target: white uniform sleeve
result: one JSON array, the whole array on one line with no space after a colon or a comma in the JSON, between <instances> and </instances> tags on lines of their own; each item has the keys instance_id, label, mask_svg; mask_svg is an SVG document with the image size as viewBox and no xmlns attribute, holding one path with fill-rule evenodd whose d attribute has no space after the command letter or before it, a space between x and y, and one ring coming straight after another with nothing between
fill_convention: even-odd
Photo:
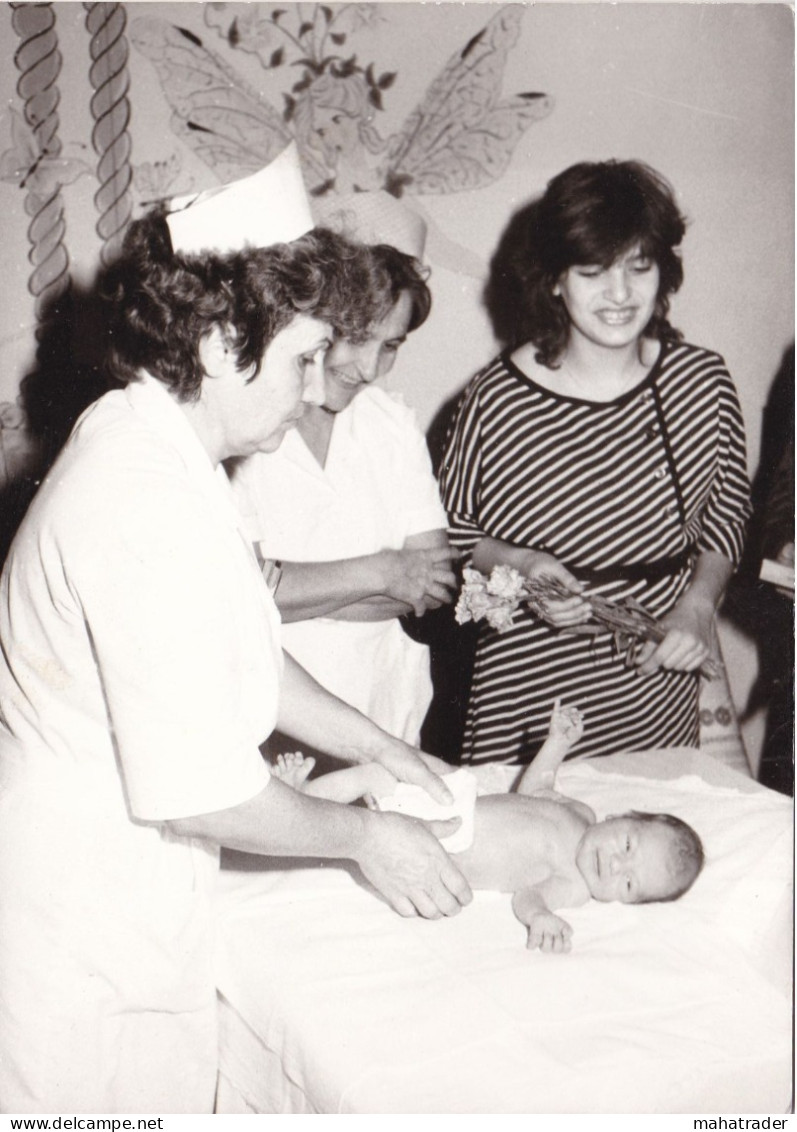
<instances>
[{"instance_id":1,"label":"white uniform sleeve","mask_svg":"<svg viewBox=\"0 0 797 1132\"><path fill-rule=\"evenodd\" d=\"M431 460L425 438L419 426L414 411L394 395L382 394L389 403L395 437L396 469L393 485L396 494L395 503L406 518L406 536L447 528L447 516L440 499L437 481L433 473Z\"/></svg>"}]
</instances>

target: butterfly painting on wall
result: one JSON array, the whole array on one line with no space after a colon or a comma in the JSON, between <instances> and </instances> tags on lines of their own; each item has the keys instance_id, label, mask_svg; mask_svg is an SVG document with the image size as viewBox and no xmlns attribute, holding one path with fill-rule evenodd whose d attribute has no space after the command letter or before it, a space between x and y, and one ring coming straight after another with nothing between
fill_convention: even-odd
<instances>
[{"instance_id":1,"label":"butterfly painting on wall","mask_svg":"<svg viewBox=\"0 0 797 1132\"><path fill-rule=\"evenodd\" d=\"M12 184L43 200L50 198L60 185L70 184L85 174L91 175L92 167L80 157L62 155L60 143L56 138L50 147L42 145L39 138L20 112L10 106L7 111L10 121L11 139L12 145L0 154L0 181Z\"/></svg>"},{"instance_id":2,"label":"butterfly painting on wall","mask_svg":"<svg viewBox=\"0 0 797 1132\"><path fill-rule=\"evenodd\" d=\"M171 129L225 182L267 165L292 139L299 147L308 186L314 195L384 189L396 196L449 193L486 186L501 176L526 128L551 112L551 99L539 92L523 92L502 99L501 90L507 56L518 40L524 5L500 7L482 29L451 57L397 132L384 138L375 124L386 94L399 78L396 72L379 72L373 63L362 64L350 47L359 30L383 19L376 4L211 4L203 6L206 27L234 50L254 55L274 80L287 76L280 108L273 105L195 32L157 18L139 17L131 25L131 42L154 66L172 112Z\"/></svg>"}]
</instances>

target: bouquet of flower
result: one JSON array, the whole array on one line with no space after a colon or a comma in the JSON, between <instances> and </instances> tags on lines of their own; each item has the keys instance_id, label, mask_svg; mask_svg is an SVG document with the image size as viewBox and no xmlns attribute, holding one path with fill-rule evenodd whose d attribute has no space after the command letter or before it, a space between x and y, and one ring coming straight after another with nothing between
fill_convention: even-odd
<instances>
[{"instance_id":1,"label":"bouquet of flower","mask_svg":"<svg viewBox=\"0 0 797 1132\"><path fill-rule=\"evenodd\" d=\"M463 569L463 584L455 611L455 618L459 624L483 619L500 634L511 627L514 614L522 602L527 604L534 614L548 621L546 603L574 596L561 581L546 574L534 579L526 578L511 566L499 565L494 568L489 578L472 568ZM645 640L660 642L666 635L666 629L633 597L614 600L585 591L582 595L588 600L591 608L591 620L581 625L566 627L560 631L592 635L604 632L612 633L615 646L630 665L636 643ZM710 680L719 674L717 663L708 658L701 667L701 673Z\"/></svg>"}]
</instances>

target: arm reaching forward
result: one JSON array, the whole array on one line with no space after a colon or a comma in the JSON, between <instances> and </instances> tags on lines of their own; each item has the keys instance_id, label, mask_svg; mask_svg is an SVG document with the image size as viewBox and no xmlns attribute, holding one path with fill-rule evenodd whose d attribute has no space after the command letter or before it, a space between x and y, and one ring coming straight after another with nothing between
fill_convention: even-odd
<instances>
[{"instance_id":1,"label":"arm reaching forward","mask_svg":"<svg viewBox=\"0 0 797 1132\"><path fill-rule=\"evenodd\" d=\"M421 786L437 801L449 805L453 798L439 774L447 769L447 765L433 756L422 755L417 749L386 733L365 716L331 694L314 680L289 654L285 652L283 679L280 696L278 726L285 734L347 762L359 764L374 762L388 770L397 780Z\"/></svg>"},{"instance_id":2,"label":"arm reaching forward","mask_svg":"<svg viewBox=\"0 0 797 1132\"><path fill-rule=\"evenodd\" d=\"M326 562L283 562L281 580L275 598L284 623L322 616L343 620L370 621L388 620L413 612L420 617L428 610L451 602L457 581L451 565L457 554L450 547L444 530L427 532L408 537L401 549L385 549L362 557Z\"/></svg>"}]
</instances>

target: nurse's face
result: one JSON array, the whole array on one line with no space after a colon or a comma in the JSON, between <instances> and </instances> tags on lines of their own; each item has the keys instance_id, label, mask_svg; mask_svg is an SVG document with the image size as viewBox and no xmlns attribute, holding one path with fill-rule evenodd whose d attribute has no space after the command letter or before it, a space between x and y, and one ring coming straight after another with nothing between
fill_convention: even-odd
<instances>
[{"instance_id":1,"label":"nurse's face","mask_svg":"<svg viewBox=\"0 0 797 1132\"><path fill-rule=\"evenodd\" d=\"M267 348L260 370L255 378L247 382L243 374L236 407L235 455L249 455L255 452L273 452L279 447L287 431L296 425L303 413L305 404L320 405L324 399L324 358L332 337L332 327L309 316L299 315L274 337Z\"/></svg>"},{"instance_id":2,"label":"nurse's face","mask_svg":"<svg viewBox=\"0 0 797 1132\"><path fill-rule=\"evenodd\" d=\"M395 305L381 321L372 325L365 340L356 344L342 339L334 342L327 355L325 367L325 395L324 407L331 412L339 412L346 408L360 391L375 380L389 372L394 363L399 349L406 338L412 313L412 300L409 291L402 291Z\"/></svg>"}]
</instances>

